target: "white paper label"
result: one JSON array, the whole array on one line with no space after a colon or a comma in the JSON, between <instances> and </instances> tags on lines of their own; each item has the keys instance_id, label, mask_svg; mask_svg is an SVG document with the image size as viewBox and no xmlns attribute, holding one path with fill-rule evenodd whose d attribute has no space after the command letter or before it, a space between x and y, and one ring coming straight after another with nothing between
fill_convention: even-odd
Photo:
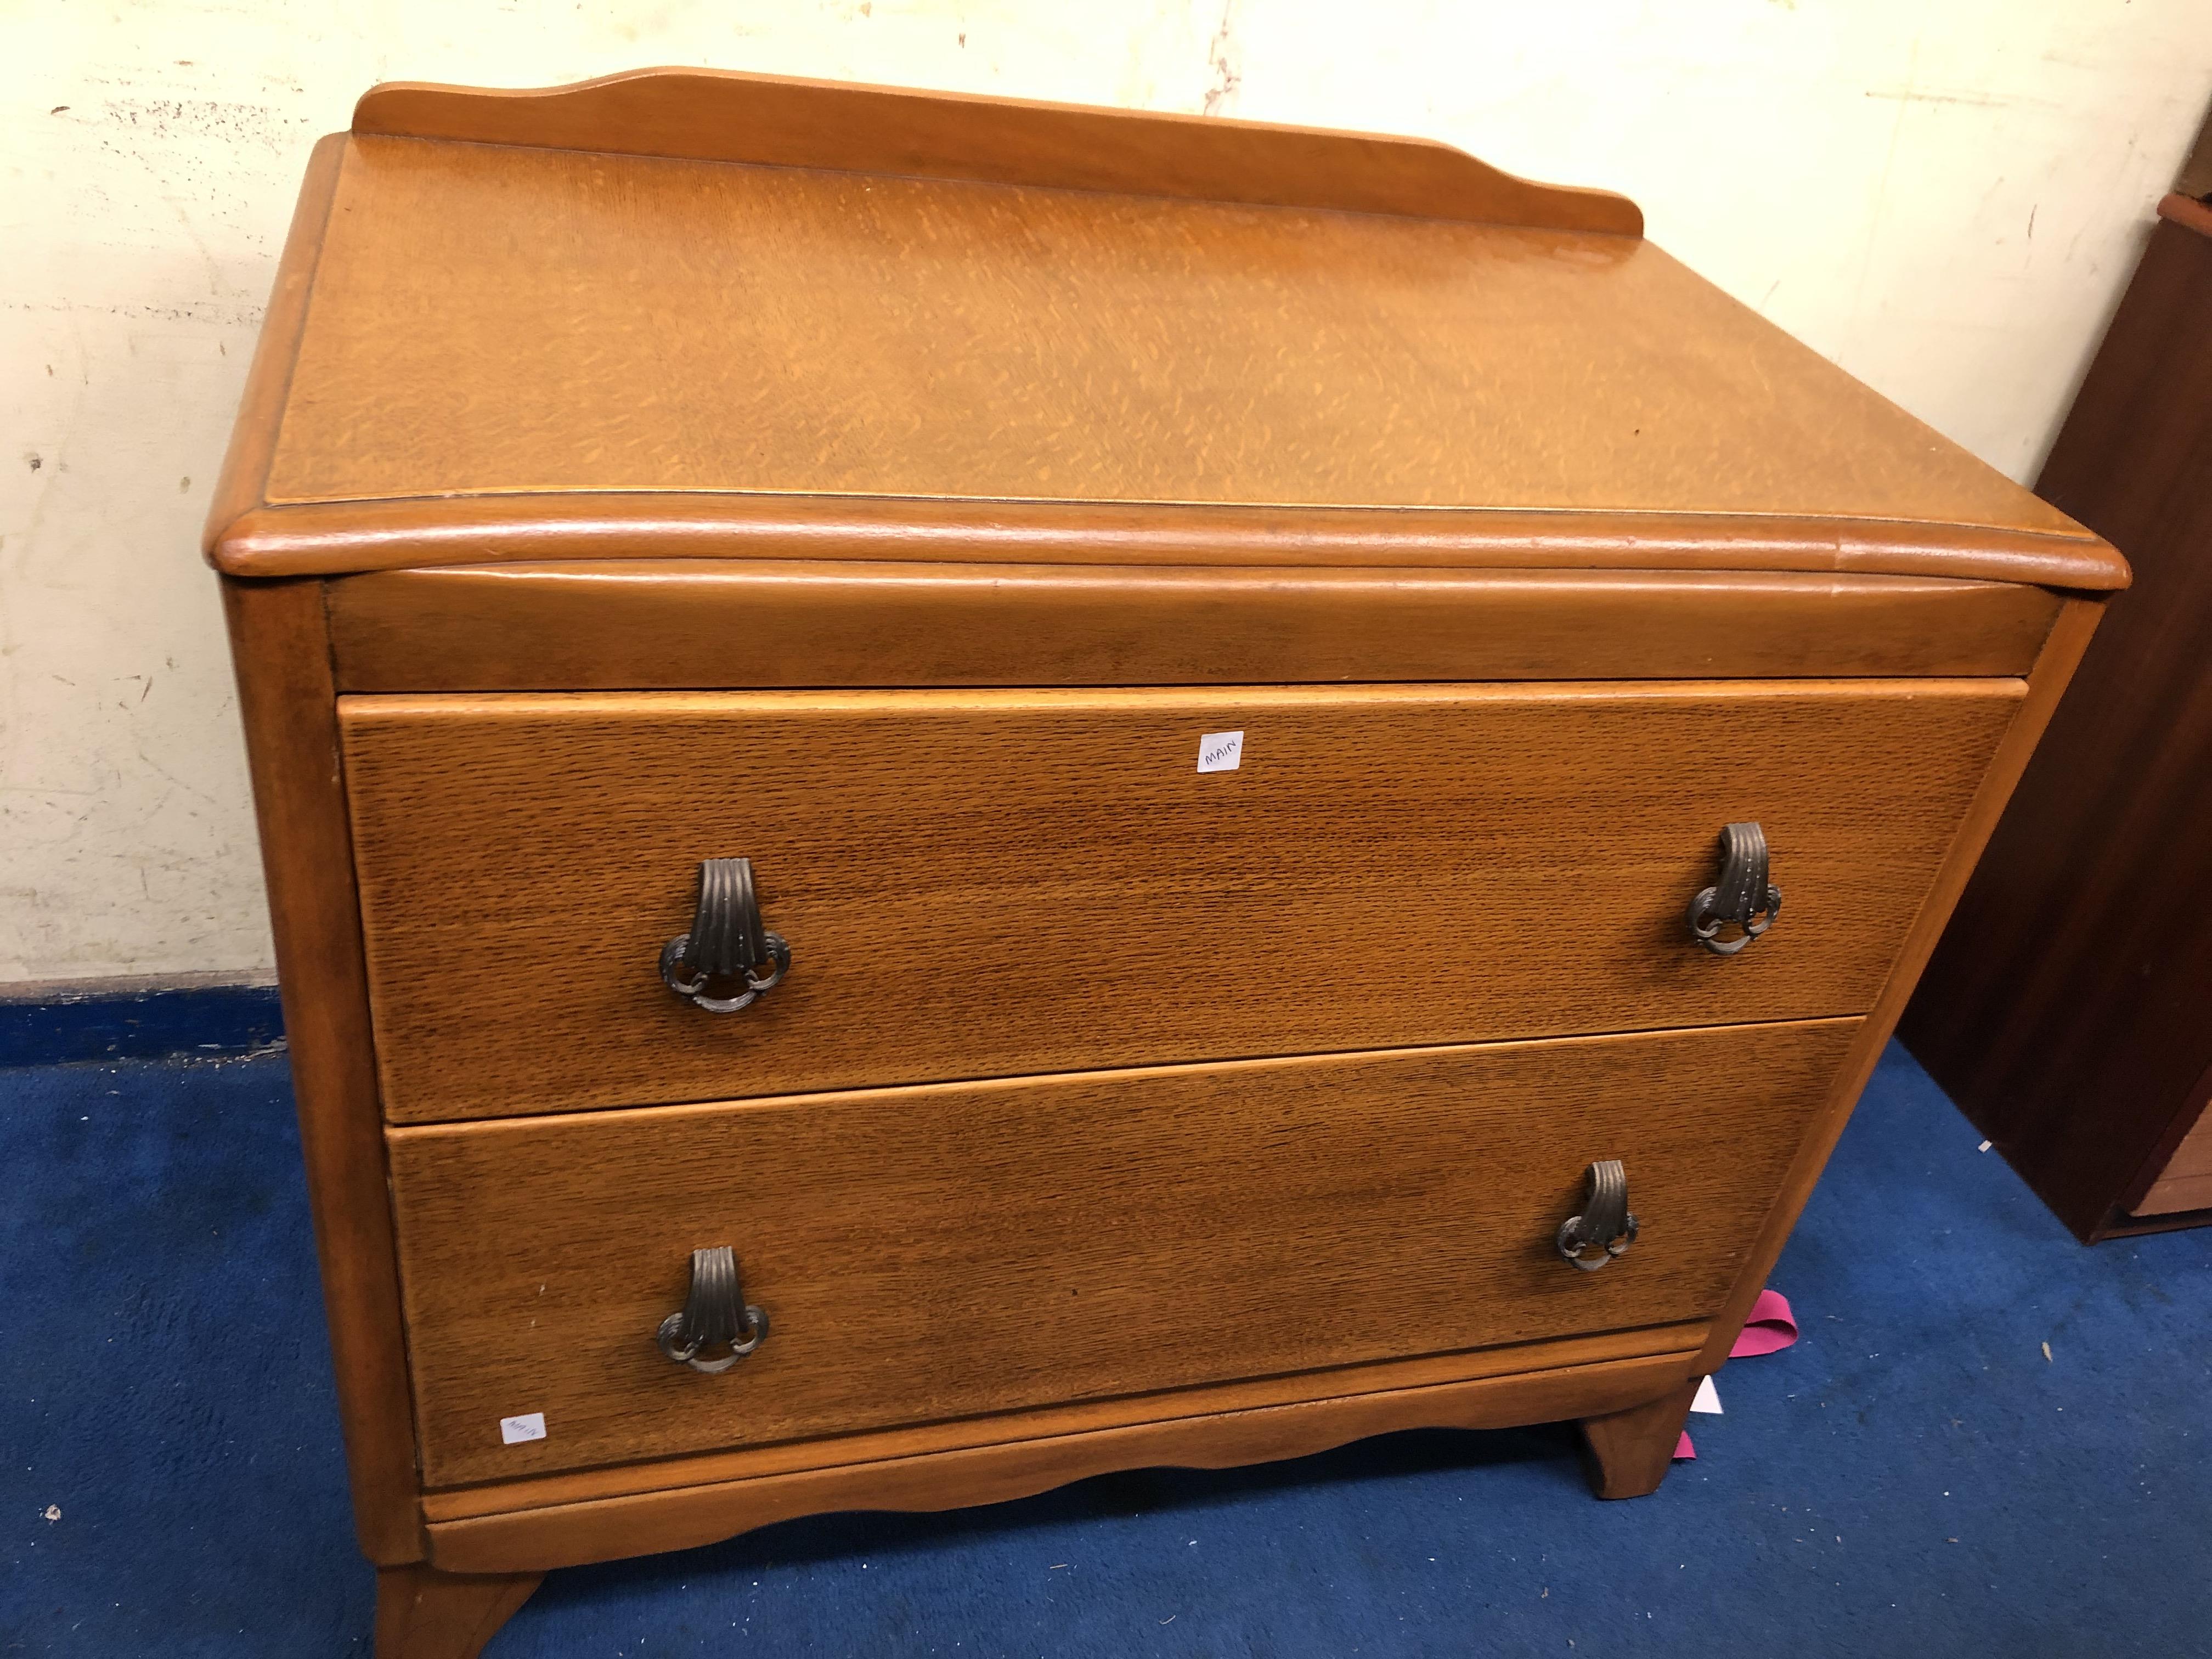
<instances>
[{"instance_id":1,"label":"white paper label","mask_svg":"<svg viewBox=\"0 0 2212 1659\"><path fill-rule=\"evenodd\" d=\"M1712 1377L1709 1376L1701 1380L1690 1407L1691 1412L1710 1414L1724 1414Z\"/></svg>"},{"instance_id":2,"label":"white paper label","mask_svg":"<svg viewBox=\"0 0 2212 1659\"><path fill-rule=\"evenodd\" d=\"M1239 769L1243 733L1241 730L1206 734L1201 738L1197 769L1200 774L1236 770Z\"/></svg>"},{"instance_id":3,"label":"white paper label","mask_svg":"<svg viewBox=\"0 0 2212 1659\"><path fill-rule=\"evenodd\" d=\"M548 1435L544 1413L533 1413L526 1414L505 1418L499 1420L502 1443L510 1444L543 1440Z\"/></svg>"}]
</instances>

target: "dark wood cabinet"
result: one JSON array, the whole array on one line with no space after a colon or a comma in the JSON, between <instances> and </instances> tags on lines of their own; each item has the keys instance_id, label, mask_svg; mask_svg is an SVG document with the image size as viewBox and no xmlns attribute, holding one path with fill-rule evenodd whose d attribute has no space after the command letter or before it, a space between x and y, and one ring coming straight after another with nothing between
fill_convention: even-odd
<instances>
[{"instance_id":1,"label":"dark wood cabinet","mask_svg":"<svg viewBox=\"0 0 2212 1659\"><path fill-rule=\"evenodd\" d=\"M2179 193L2165 198L2153 237L2037 485L2042 496L2114 543L2134 565L2135 588L2113 606L1997 829L1904 1018L1899 1033L1929 1071L2060 1217L2084 1239L2212 1222L2212 205Z\"/></svg>"}]
</instances>

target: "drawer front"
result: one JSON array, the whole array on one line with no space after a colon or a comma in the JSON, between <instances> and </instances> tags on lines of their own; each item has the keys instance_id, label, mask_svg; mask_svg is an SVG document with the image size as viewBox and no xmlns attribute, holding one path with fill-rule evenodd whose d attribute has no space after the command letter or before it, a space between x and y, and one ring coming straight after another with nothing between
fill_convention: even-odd
<instances>
[{"instance_id":1,"label":"drawer front","mask_svg":"<svg viewBox=\"0 0 2212 1659\"><path fill-rule=\"evenodd\" d=\"M1869 1007L2013 709L2016 680L1084 692L860 692L343 699L342 718L385 1109L395 1121L421 1121L1166 1062L1859 1014ZM766 926L790 941L786 981L740 1013L708 1014L671 994L656 968L664 945L690 926L702 859L750 859ZM1721 827L1750 818L1765 825L1784 911L1767 937L1726 960L1695 947L1682 920L1688 900L1713 880ZM1203 735L1243 733L1237 769L1198 771Z\"/></svg>"},{"instance_id":2,"label":"drawer front","mask_svg":"<svg viewBox=\"0 0 2212 1659\"><path fill-rule=\"evenodd\" d=\"M447 1485L1706 1317L1717 1310L1860 1022L1838 1020L1704 1031L1235 1063L389 1131L388 1139L417 1419L427 1480ZM703 1376L662 1357L654 1332L684 1301L691 1250L732 1247L745 1300L767 1310L769 1335L722 1375ZM1557 1230L1583 1207L1589 1164L1620 1158L1639 1236L1602 1269L1580 1272L1557 1254ZM542 1413L544 1438L505 1443L501 1419Z\"/></svg>"},{"instance_id":3,"label":"drawer front","mask_svg":"<svg viewBox=\"0 0 2212 1659\"><path fill-rule=\"evenodd\" d=\"M2062 599L2039 586L1926 577L1773 572L1027 565L688 559L471 565L343 577L327 586L332 665L341 688L362 691L1221 684L1711 678L1715 640L1726 640L1730 672L1741 678L2026 674L2049 634ZM763 641L763 648L732 652L735 638Z\"/></svg>"}]
</instances>

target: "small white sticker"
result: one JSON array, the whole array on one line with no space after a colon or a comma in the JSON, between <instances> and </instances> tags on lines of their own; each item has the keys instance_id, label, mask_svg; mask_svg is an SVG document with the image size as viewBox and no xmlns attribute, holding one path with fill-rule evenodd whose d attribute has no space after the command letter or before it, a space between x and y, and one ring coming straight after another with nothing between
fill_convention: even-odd
<instances>
[{"instance_id":1,"label":"small white sticker","mask_svg":"<svg viewBox=\"0 0 2212 1659\"><path fill-rule=\"evenodd\" d=\"M1242 730L1205 734L1201 738L1196 770L1201 774L1236 770L1239 769L1243 733Z\"/></svg>"},{"instance_id":2,"label":"small white sticker","mask_svg":"<svg viewBox=\"0 0 2212 1659\"><path fill-rule=\"evenodd\" d=\"M544 1413L527 1413L500 1419L500 1428L503 1443L509 1444L543 1440L548 1436Z\"/></svg>"},{"instance_id":3,"label":"small white sticker","mask_svg":"<svg viewBox=\"0 0 2212 1659\"><path fill-rule=\"evenodd\" d=\"M1711 1376L1708 1376L1701 1380L1690 1407L1691 1412L1709 1414L1723 1414L1723 1410Z\"/></svg>"}]
</instances>

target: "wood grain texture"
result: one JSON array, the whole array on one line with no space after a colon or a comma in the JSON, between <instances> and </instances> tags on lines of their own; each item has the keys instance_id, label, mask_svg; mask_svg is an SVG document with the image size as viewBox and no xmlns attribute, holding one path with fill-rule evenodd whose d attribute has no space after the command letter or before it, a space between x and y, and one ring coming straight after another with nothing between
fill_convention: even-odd
<instances>
[{"instance_id":1,"label":"wood grain texture","mask_svg":"<svg viewBox=\"0 0 2212 1659\"><path fill-rule=\"evenodd\" d=\"M740 492L998 501L1723 513L1960 525L2076 538L2071 522L1649 245L1629 238L1352 214L471 144L357 137L349 147L268 487L272 503L514 492Z\"/></svg>"},{"instance_id":2,"label":"wood grain texture","mask_svg":"<svg viewBox=\"0 0 2212 1659\"><path fill-rule=\"evenodd\" d=\"M2189 1176L2160 1176L2130 1213L2133 1218L2170 1218L2200 1211L2212 1211L2212 1175L2201 1174ZM2195 1225L2212 1222L2212 1214L2199 1218Z\"/></svg>"},{"instance_id":3,"label":"wood grain texture","mask_svg":"<svg viewBox=\"0 0 2212 1659\"><path fill-rule=\"evenodd\" d=\"M1526 185L1432 144L738 77L659 73L532 94L382 88L314 158L207 538L230 605L361 1536L382 1574L379 1647L408 1659L471 1655L550 1565L683 1547L821 1510L988 1503L1109 1468L1286 1457L1389 1428L1582 1419L1607 1492L1656 1484L1692 1379L1726 1354L2092 629L2120 556L1648 246L1619 199ZM748 854L794 971L758 1008L717 1019L669 996L653 963L688 918L701 858ZM775 1329L725 1377L684 1371L652 1346L695 1246L729 1243ZM1787 903L1772 936L1728 962L1694 950L1680 920L1727 821L1763 822ZM1601 1274L1575 1273L1551 1246L1594 1158L1625 1158L1642 1237ZM2136 1193L2195 1194L2177 1118ZM1200 733L1243 732L1239 771L1197 774ZM535 1410L549 1437L503 1446L497 1419Z\"/></svg>"},{"instance_id":4,"label":"wood grain texture","mask_svg":"<svg viewBox=\"0 0 2212 1659\"><path fill-rule=\"evenodd\" d=\"M2020 681L1875 681L1133 691L750 693L343 699L342 708L387 1115L416 1121L1132 1064L1859 1013L1870 1005L2021 693ZM702 858L750 857L767 923L792 942L787 981L739 1016L709 1016L672 996L657 977L660 948L690 925ZM1696 948L1681 919L1691 896L1714 879L1720 826L1749 817L1765 823L1787 909L1766 940L1727 961ZM1203 733L1245 732L1238 771L1195 772Z\"/></svg>"},{"instance_id":5,"label":"wood grain texture","mask_svg":"<svg viewBox=\"0 0 2212 1659\"><path fill-rule=\"evenodd\" d=\"M2201 1099L2195 1103L2194 1124L2158 1170L2155 1178L2140 1200L2130 1206L2136 1216L2166 1215L2193 1209L2212 1208L2212 1114Z\"/></svg>"},{"instance_id":6,"label":"wood grain texture","mask_svg":"<svg viewBox=\"0 0 2212 1659\"><path fill-rule=\"evenodd\" d=\"M342 690L393 691L828 687L1132 685L1617 678L2025 675L2062 601L2034 586L1925 578L1681 572L1462 571L700 561L610 561L388 572L336 580L328 593L335 671Z\"/></svg>"},{"instance_id":7,"label":"wood grain texture","mask_svg":"<svg viewBox=\"0 0 2212 1659\"><path fill-rule=\"evenodd\" d=\"M2186 1230L2212 1221L2212 1216L2207 1216L2197 1208L2164 1214L2138 1217L2129 1215L2116 1218L2100 1233L2100 1239L2139 1237L2175 1231Z\"/></svg>"},{"instance_id":8,"label":"wood grain texture","mask_svg":"<svg viewBox=\"0 0 2212 1659\"><path fill-rule=\"evenodd\" d=\"M225 574L255 578L514 562L758 559L1191 566L1294 566L1838 573L2018 582L2081 591L2124 587L2126 564L2106 544L2083 534L2030 532L1965 526L1706 512L1558 512L1447 507L1408 511L1142 504L942 501L726 493L569 491L257 507L221 535L209 557Z\"/></svg>"},{"instance_id":9,"label":"wood grain texture","mask_svg":"<svg viewBox=\"0 0 2212 1659\"><path fill-rule=\"evenodd\" d=\"M858 1466L927 1454L1001 1445L1279 1406L1431 1388L1434 1385L1665 1357L1684 1367L1705 1339L1706 1326L1696 1321L1533 1343L1437 1354L1000 1413L995 1414L426 1491L422 1504L426 1522L435 1522L780 1474Z\"/></svg>"},{"instance_id":10,"label":"wood grain texture","mask_svg":"<svg viewBox=\"0 0 2212 1659\"><path fill-rule=\"evenodd\" d=\"M1617 1499L1643 1497L1656 1490L1668 1473L1698 1383L1693 1377L1667 1395L1621 1411L1581 1418L1579 1424L1586 1455L1586 1469L1593 1490L1601 1498Z\"/></svg>"},{"instance_id":11,"label":"wood grain texture","mask_svg":"<svg viewBox=\"0 0 2212 1659\"><path fill-rule=\"evenodd\" d=\"M224 594L255 799L289 1051L359 1540L371 1559L386 1567L421 1559L413 1431L359 924L319 583L224 584Z\"/></svg>"},{"instance_id":12,"label":"wood grain texture","mask_svg":"<svg viewBox=\"0 0 2212 1659\"><path fill-rule=\"evenodd\" d=\"M1161 1466L1221 1468L1307 1455L1367 1436L1414 1427L1493 1428L1620 1409L1678 1388L1684 1371L1680 1356L1662 1356L1275 1407L488 1516L429 1525L432 1557L450 1571L530 1571L696 1547L781 1519L840 1510L931 1510L1004 1501L1115 1469Z\"/></svg>"},{"instance_id":13,"label":"wood grain texture","mask_svg":"<svg viewBox=\"0 0 2212 1659\"><path fill-rule=\"evenodd\" d=\"M1900 1018L2010 797L2098 627L2104 606L2099 599L2080 597L2069 602L2028 680L2027 691L1958 824L1936 878L1919 904L1876 1000L1836 1076L1826 1101L1807 1135L1697 1364L1700 1374L1716 1373L1729 1359L1731 1349Z\"/></svg>"},{"instance_id":14,"label":"wood grain texture","mask_svg":"<svg viewBox=\"0 0 2212 1659\"><path fill-rule=\"evenodd\" d=\"M2212 620L2212 237L2161 220L2053 447L2039 487L2127 550L2137 578L2094 642L1969 888L1902 1030L1921 1062L2078 1237L2096 1237L2136 1206L2193 1121L2212 1054L2212 678L2205 673L2205 642Z\"/></svg>"},{"instance_id":15,"label":"wood grain texture","mask_svg":"<svg viewBox=\"0 0 2212 1659\"><path fill-rule=\"evenodd\" d=\"M392 1132L391 1159L424 1469L431 1484L481 1480L1701 1318L1718 1302L1856 1024L1829 1023L1100 1074ZM653 1333L683 1303L690 1250L727 1243L737 1250L744 1291L773 1321L762 1349L724 1376L703 1377L661 1357ZM1553 1235L1582 1203L1590 1161L1625 1160L1642 1234L1629 1255L1592 1273L1560 1261ZM501 1418L544 1412L544 1439L503 1446Z\"/></svg>"},{"instance_id":16,"label":"wood grain texture","mask_svg":"<svg viewBox=\"0 0 2212 1659\"><path fill-rule=\"evenodd\" d=\"M264 501L266 478L286 399L328 219L336 194L345 137L332 134L314 145L277 270L222 466L211 495L203 546L211 548L241 516Z\"/></svg>"},{"instance_id":17,"label":"wood grain texture","mask_svg":"<svg viewBox=\"0 0 2212 1659\"><path fill-rule=\"evenodd\" d=\"M537 1571L481 1575L447 1572L420 1565L384 1567L379 1571L374 1659L477 1659L486 1643L536 1589L542 1577Z\"/></svg>"},{"instance_id":18,"label":"wood grain texture","mask_svg":"<svg viewBox=\"0 0 2212 1659\"><path fill-rule=\"evenodd\" d=\"M501 90L400 82L376 86L356 106L354 132L1259 204L1308 207L1640 235L1643 216L1632 203L1612 192L1541 185L1511 176L1437 142L1233 120L691 69L660 67L543 90Z\"/></svg>"}]
</instances>

